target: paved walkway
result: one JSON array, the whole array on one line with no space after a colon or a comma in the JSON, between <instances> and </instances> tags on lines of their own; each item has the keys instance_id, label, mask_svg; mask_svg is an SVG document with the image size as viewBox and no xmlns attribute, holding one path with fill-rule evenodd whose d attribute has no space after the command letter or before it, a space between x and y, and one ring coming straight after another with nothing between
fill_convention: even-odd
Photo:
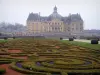
<instances>
[{"instance_id":1,"label":"paved walkway","mask_svg":"<svg viewBox=\"0 0 100 75\"><path fill-rule=\"evenodd\" d=\"M83 42L91 43L91 40L79 39L74 39L74 41L78 41ZM65 40L69 40L67 39L62 39ZM100 45L100 40L99 43Z\"/></svg>"}]
</instances>

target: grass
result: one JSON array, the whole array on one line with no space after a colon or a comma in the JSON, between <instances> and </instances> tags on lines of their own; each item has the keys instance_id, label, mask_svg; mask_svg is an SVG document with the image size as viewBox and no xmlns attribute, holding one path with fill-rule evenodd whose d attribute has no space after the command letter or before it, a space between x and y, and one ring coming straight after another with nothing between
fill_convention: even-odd
<instances>
[{"instance_id":1,"label":"grass","mask_svg":"<svg viewBox=\"0 0 100 75\"><path fill-rule=\"evenodd\" d=\"M100 44L92 44L84 42L71 41L66 40L62 40L62 42L68 44L69 43L70 44L79 46L91 49L100 50Z\"/></svg>"},{"instance_id":2,"label":"grass","mask_svg":"<svg viewBox=\"0 0 100 75\"><path fill-rule=\"evenodd\" d=\"M60 64L64 65L69 64L82 64L86 63L82 60L74 59L73 58L71 62L71 60L63 61L59 60L55 61L55 64Z\"/></svg>"},{"instance_id":3,"label":"grass","mask_svg":"<svg viewBox=\"0 0 100 75\"><path fill-rule=\"evenodd\" d=\"M7 40L0 39L0 43L5 42L7 42Z\"/></svg>"}]
</instances>

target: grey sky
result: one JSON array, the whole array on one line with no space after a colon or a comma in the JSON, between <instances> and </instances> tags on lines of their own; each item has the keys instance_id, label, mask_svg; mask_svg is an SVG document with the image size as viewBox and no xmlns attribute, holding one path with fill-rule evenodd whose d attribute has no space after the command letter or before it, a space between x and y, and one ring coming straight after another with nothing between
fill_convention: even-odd
<instances>
[{"instance_id":1,"label":"grey sky","mask_svg":"<svg viewBox=\"0 0 100 75\"><path fill-rule=\"evenodd\" d=\"M0 22L4 21L7 22L14 23L16 22L26 25L26 20L30 12L36 13L41 12L41 16L49 16L53 11L53 7L56 5L58 9L58 13L63 16L68 16L70 12L72 14L80 13L80 14L84 21L84 28L87 29L100 29L100 7L99 9L100 5L100 0L0 0Z\"/></svg>"}]
</instances>

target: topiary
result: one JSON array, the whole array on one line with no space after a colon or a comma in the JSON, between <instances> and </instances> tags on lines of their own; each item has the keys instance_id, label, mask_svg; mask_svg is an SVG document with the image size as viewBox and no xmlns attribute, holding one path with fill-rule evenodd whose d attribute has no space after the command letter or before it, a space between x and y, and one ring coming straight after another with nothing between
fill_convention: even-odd
<instances>
[{"instance_id":1,"label":"topiary","mask_svg":"<svg viewBox=\"0 0 100 75\"><path fill-rule=\"evenodd\" d=\"M12 38L15 39L15 37Z\"/></svg>"},{"instance_id":2,"label":"topiary","mask_svg":"<svg viewBox=\"0 0 100 75\"><path fill-rule=\"evenodd\" d=\"M91 44L98 44L98 40L94 39L92 39L91 42Z\"/></svg>"},{"instance_id":3,"label":"topiary","mask_svg":"<svg viewBox=\"0 0 100 75\"><path fill-rule=\"evenodd\" d=\"M4 40L7 40L9 38L5 37L4 36Z\"/></svg>"},{"instance_id":4,"label":"topiary","mask_svg":"<svg viewBox=\"0 0 100 75\"><path fill-rule=\"evenodd\" d=\"M73 41L74 39L73 38L69 38L69 41Z\"/></svg>"},{"instance_id":5,"label":"topiary","mask_svg":"<svg viewBox=\"0 0 100 75\"><path fill-rule=\"evenodd\" d=\"M60 40L62 40L64 39L60 37Z\"/></svg>"}]
</instances>

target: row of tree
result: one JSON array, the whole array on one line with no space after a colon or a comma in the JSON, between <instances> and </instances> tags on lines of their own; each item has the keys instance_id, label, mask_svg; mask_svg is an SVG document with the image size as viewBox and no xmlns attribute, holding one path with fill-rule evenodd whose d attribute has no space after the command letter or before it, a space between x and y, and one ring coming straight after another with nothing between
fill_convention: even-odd
<instances>
[{"instance_id":1,"label":"row of tree","mask_svg":"<svg viewBox=\"0 0 100 75\"><path fill-rule=\"evenodd\" d=\"M22 32L26 31L26 26L23 25L18 23L13 24L9 23L2 22L1 24L0 22L0 32L5 32L3 33L7 32L9 33L12 32Z\"/></svg>"}]
</instances>

